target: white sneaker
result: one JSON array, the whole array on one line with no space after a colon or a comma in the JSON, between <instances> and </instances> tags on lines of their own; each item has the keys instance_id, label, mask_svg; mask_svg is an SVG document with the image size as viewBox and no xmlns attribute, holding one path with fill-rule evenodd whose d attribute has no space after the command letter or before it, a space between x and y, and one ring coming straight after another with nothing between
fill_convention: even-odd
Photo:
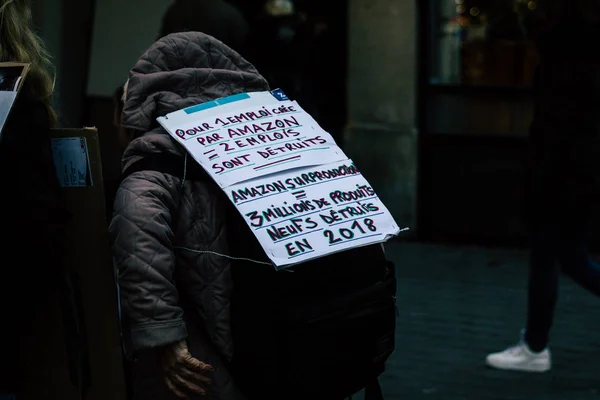
<instances>
[{"instance_id":1,"label":"white sneaker","mask_svg":"<svg viewBox=\"0 0 600 400\"><path fill-rule=\"evenodd\" d=\"M504 370L531 372L548 372L551 368L551 354L548 348L539 353L533 353L525 342L522 342L517 345L509 348L501 352L491 354L486 357L486 362L487 366L497 369Z\"/></svg>"}]
</instances>

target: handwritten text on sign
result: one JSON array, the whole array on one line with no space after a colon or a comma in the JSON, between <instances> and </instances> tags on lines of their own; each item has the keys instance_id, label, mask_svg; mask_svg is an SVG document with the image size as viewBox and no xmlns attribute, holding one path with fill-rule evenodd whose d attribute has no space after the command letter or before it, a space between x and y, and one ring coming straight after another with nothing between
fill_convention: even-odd
<instances>
[{"instance_id":1,"label":"handwritten text on sign","mask_svg":"<svg viewBox=\"0 0 600 400\"><path fill-rule=\"evenodd\" d=\"M347 161L287 172L229 187L226 191L231 201L235 204L273 262L279 268L354 247L383 242L400 231L389 212L380 200L373 189L349 159Z\"/></svg>"},{"instance_id":2,"label":"handwritten text on sign","mask_svg":"<svg viewBox=\"0 0 600 400\"><path fill-rule=\"evenodd\" d=\"M222 188L240 182L289 169L339 161L347 158L329 134L319 127L316 121L295 102L283 101L272 105L237 111L196 120L192 113L185 123L170 124L168 119L158 119L168 132L187 148L190 153L210 174Z\"/></svg>"}]
</instances>

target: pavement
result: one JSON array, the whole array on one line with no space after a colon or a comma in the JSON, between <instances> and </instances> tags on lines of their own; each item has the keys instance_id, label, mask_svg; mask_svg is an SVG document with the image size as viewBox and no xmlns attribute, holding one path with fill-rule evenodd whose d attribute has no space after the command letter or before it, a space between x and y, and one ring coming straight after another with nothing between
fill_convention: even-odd
<instances>
[{"instance_id":1,"label":"pavement","mask_svg":"<svg viewBox=\"0 0 600 400\"><path fill-rule=\"evenodd\" d=\"M386 246L390 258L395 261L398 277L398 315L396 349L381 380L386 400L418 400L422 399L465 400L507 399L540 400L577 400L600 399L600 300L577 286L565 277L561 280L560 296L551 343L554 361L553 371L543 374L532 374L496 371L485 367L483 361L487 353L500 350L517 342L525 320L526 308L527 255L524 251L462 247L448 247L409 243L391 243ZM362 400L361 393L353 400Z\"/></svg>"}]
</instances>

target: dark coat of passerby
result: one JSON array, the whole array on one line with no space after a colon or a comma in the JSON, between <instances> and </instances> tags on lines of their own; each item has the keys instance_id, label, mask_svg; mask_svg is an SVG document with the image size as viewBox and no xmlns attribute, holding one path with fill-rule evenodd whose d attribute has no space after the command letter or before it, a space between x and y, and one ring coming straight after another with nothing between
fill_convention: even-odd
<instances>
[{"instance_id":1,"label":"dark coat of passerby","mask_svg":"<svg viewBox=\"0 0 600 400\"><path fill-rule=\"evenodd\" d=\"M225 224L227 199L213 181L192 181L161 172L144 170L132 173L123 179L115 200L114 215L110 226L121 297L127 347L135 359L132 366L134 399L176 399L178 394L191 395L209 391L215 399L237 400L244 399L232 379L227 366L233 354L230 320L230 299L232 283L228 248ZM253 66L234 51L216 39L197 31L169 35L155 42L132 69L126 86L122 125L133 137L123 156L123 170L141 160L159 158L168 163L174 159L185 169L186 151L156 122L156 118L186 107L238 93L269 90L269 85Z\"/></svg>"},{"instance_id":2,"label":"dark coat of passerby","mask_svg":"<svg viewBox=\"0 0 600 400\"><path fill-rule=\"evenodd\" d=\"M600 36L600 3L596 0L572 0L568 2L546 2L549 6L543 29L535 29L535 41L541 58L534 79L535 112L530 131L530 157L527 207L528 221L531 231L530 268L527 323L521 343L502 352L489 355L486 360L488 365L496 368L532 372L550 371L552 364L548 344L558 292L559 267L581 286L600 296L600 266L590 259L588 252L588 235L592 216L600 206L600 54L596 49Z\"/></svg>"},{"instance_id":3,"label":"dark coat of passerby","mask_svg":"<svg viewBox=\"0 0 600 400\"><path fill-rule=\"evenodd\" d=\"M56 117L51 104L54 82L48 71L51 66L42 42L34 33L28 1L24 0L0 0L0 62L30 62L30 68L13 108L2 130L0 141L0 223L3 233L0 242L0 307L2 339L0 343L0 393L12 393L18 396L28 383L23 380L33 365L27 365L24 355L38 343L31 343L32 323L39 315L39 311L57 287L60 268L63 261L66 214L60 199L60 190L51 155L50 129L56 125Z\"/></svg>"}]
</instances>

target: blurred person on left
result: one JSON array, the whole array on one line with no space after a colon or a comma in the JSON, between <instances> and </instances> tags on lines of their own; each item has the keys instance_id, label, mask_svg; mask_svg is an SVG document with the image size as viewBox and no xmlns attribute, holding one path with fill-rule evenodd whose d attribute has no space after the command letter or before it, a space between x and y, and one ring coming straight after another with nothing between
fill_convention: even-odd
<instances>
[{"instance_id":1,"label":"blurred person on left","mask_svg":"<svg viewBox=\"0 0 600 400\"><path fill-rule=\"evenodd\" d=\"M57 118L51 103L54 89L54 78L49 72L52 68L49 56L42 41L34 32L28 0L0 0L0 62L15 62L30 63L30 68L0 136L0 225L4 233L0 242L0 313L2 320L3 339L0 344L0 393L12 393L18 395L28 387L25 378L32 365L26 365L24 353L33 352L38 343L32 342L30 334L34 331L33 323L40 314L41 307L53 294L58 284L65 246L65 231L67 215L60 199L60 189L51 156L50 129L57 126Z\"/></svg>"}]
</instances>

